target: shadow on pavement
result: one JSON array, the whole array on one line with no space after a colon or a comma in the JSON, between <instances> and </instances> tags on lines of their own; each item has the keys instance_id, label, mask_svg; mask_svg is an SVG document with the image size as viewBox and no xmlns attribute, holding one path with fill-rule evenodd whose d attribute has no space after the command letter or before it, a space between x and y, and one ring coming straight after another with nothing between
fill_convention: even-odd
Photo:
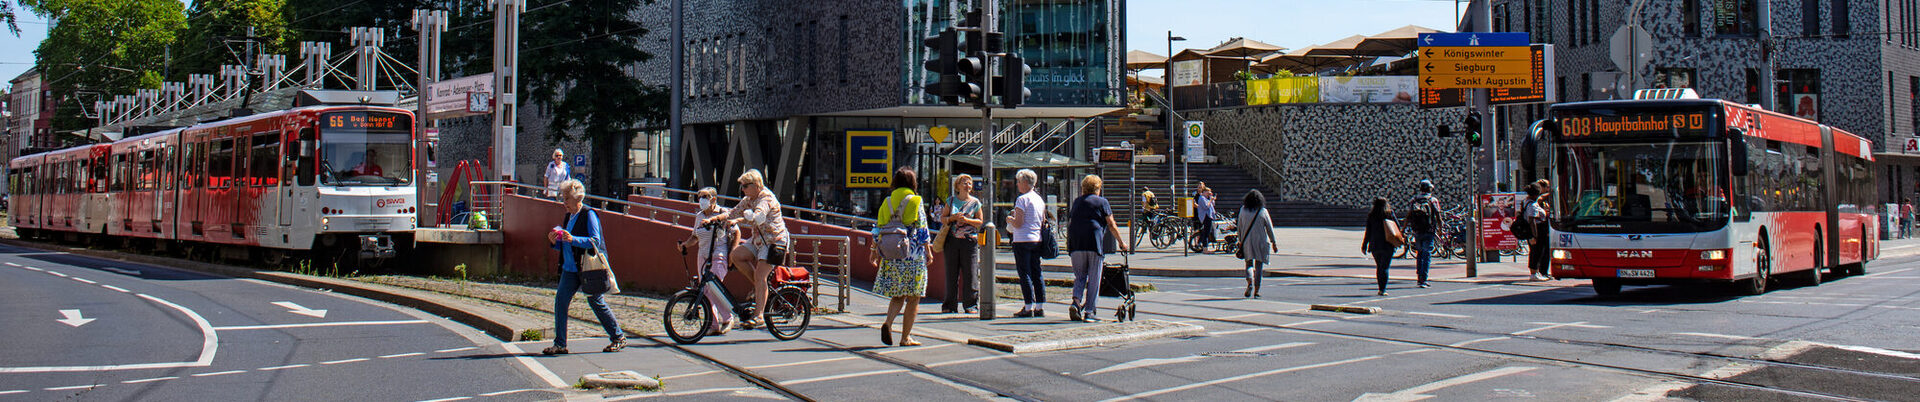
<instances>
[{"instance_id":1,"label":"shadow on pavement","mask_svg":"<svg viewBox=\"0 0 1920 402\"><path fill-rule=\"evenodd\" d=\"M1603 306L1660 306L1721 303L1740 297L1726 289L1712 286L1690 285L1655 285L1657 286L1625 287L1619 295L1604 297L1594 294L1589 286L1550 288L1531 292L1484 298L1463 300L1438 304L1498 305L1541 305L1564 304Z\"/></svg>"}]
</instances>

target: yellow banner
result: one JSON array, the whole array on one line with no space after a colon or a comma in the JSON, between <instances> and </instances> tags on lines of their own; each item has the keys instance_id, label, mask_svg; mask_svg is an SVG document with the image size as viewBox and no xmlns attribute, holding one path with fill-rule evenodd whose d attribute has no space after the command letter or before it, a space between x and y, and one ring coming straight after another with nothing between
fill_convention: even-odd
<instances>
[{"instance_id":1,"label":"yellow banner","mask_svg":"<svg viewBox=\"0 0 1920 402\"><path fill-rule=\"evenodd\" d=\"M1278 104L1287 103L1316 103L1320 101L1319 86L1319 77L1290 77L1269 79L1272 103Z\"/></svg>"}]
</instances>

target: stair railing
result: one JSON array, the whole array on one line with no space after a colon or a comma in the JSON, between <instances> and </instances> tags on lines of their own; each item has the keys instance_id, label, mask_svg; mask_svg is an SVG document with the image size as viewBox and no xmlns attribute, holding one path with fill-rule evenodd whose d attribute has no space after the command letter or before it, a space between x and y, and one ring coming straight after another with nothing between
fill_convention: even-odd
<instances>
[{"instance_id":1,"label":"stair railing","mask_svg":"<svg viewBox=\"0 0 1920 402\"><path fill-rule=\"evenodd\" d=\"M1054 139L1059 133L1072 125L1073 120L1069 119L1066 124L1058 124L1054 125L1044 134L1029 144L1022 152L1033 152L1046 141ZM1063 141L1073 138L1070 134L1068 137L1060 139Z\"/></svg>"},{"instance_id":2,"label":"stair railing","mask_svg":"<svg viewBox=\"0 0 1920 402\"><path fill-rule=\"evenodd\" d=\"M1231 144L1231 148L1223 147L1221 148L1238 151L1246 159L1257 163L1264 169L1261 181L1282 194L1276 194L1277 199L1291 199L1285 193L1285 187L1280 185L1282 180L1285 176L1280 169L1274 167L1249 148L1239 142L1219 141L1206 138L1207 142L1223 146ZM1142 91L1161 105L1167 113L1172 114L1172 119L1161 124L1170 132L1173 128L1169 125L1174 121L1183 121L1187 119L1176 110L1171 107L1172 103L1157 92L1149 91ZM1249 165L1242 163L1234 163L1245 168ZM1271 175L1271 180L1265 179L1266 175ZM1174 147L1170 143L1169 148Z\"/></svg>"}]
</instances>

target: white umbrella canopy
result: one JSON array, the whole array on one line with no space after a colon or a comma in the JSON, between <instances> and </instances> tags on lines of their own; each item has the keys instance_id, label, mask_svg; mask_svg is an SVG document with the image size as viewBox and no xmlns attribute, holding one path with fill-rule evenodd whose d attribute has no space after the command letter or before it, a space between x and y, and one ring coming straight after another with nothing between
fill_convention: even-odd
<instances>
[{"instance_id":1,"label":"white umbrella canopy","mask_svg":"<svg viewBox=\"0 0 1920 402\"><path fill-rule=\"evenodd\" d=\"M1373 56L1403 56L1418 49L1417 39L1419 34L1441 32L1436 29L1413 25L1408 25L1364 38L1354 47L1354 51L1362 55Z\"/></svg>"},{"instance_id":2,"label":"white umbrella canopy","mask_svg":"<svg viewBox=\"0 0 1920 402\"><path fill-rule=\"evenodd\" d=\"M1136 70L1163 69L1168 59L1168 57L1140 50L1133 50L1126 53L1126 68Z\"/></svg>"},{"instance_id":3,"label":"white umbrella canopy","mask_svg":"<svg viewBox=\"0 0 1920 402\"><path fill-rule=\"evenodd\" d=\"M1252 58L1256 56L1287 50L1286 48L1254 40L1243 38L1234 38L1234 39L1203 52L1203 54L1210 56L1241 58Z\"/></svg>"},{"instance_id":4,"label":"white umbrella canopy","mask_svg":"<svg viewBox=\"0 0 1920 402\"><path fill-rule=\"evenodd\" d=\"M1264 72L1275 72L1279 70L1286 70L1302 74L1310 74L1326 69L1356 64L1362 61L1363 57L1353 56L1344 56L1310 55L1309 53L1320 46L1308 46L1282 54L1270 56L1255 65L1255 69L1260 69Z\"/></svg>"},{"instance_id":5,"label":"white umbrella canopy","mask_svg":"<svg viewBox=\"0 0 1920 402\"><path fill-rule=\"evenodd\" d=\"M1306 55L1317 56L1368 56L1365 54L1357 53L1355 49L1367 37L1359 35L1353 35L1336 41L1314 47L1306 53Z\"/></svg>"}]
</instances>

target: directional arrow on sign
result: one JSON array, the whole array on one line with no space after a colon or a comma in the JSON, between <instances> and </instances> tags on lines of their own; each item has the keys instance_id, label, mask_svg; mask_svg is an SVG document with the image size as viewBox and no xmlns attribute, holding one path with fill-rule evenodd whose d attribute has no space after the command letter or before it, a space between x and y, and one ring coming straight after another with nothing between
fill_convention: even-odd
<instances>
[{"instance_id":1,"label":"directional arrow on sign","mask_svg":"<svg viewBox=\"0 0 1920 402\"><path fill-rule=\"evenodd\" d=\"M310 309L295 303L288 301L272 302L272 304L287 308L288 308L290 313L309 316L317 318L324 318L328 310L318 310Z\"/></svg>"},{"instance_id":2,"label":"directional arrow on sign","mask_svg":"<svg viewBox=\"0 0 1920 402\"><path fill-rule=\"evenodd\" d=\"M1429 78L1426 78L1425 83L1430 86L1434 84L1435 79L1431 77L1427 77Z\"/></svg>"},{"instance_id":3,"label":"directional arrow on sign","mask_svg":"<svg viewBox=\"0 0 1920 402\"><path fill-rule=\"evenodd\" d=\"M76 328L96 320L92 318L83 318L80 310L76 309L64 309L59 311L65 318L57 320L58 321Z\"/></svg>"},{"instance_id":4,"label":"directional arrow on sign","mask_svg":"<svg viewBox=\"0 0 1920 402\"><path fill-rule=\"evenodd\" d=\"M1429 72L1433 72L1433 64L1429 62L1424 65L1425 70Z\"/></svg>"}]
</instances>

